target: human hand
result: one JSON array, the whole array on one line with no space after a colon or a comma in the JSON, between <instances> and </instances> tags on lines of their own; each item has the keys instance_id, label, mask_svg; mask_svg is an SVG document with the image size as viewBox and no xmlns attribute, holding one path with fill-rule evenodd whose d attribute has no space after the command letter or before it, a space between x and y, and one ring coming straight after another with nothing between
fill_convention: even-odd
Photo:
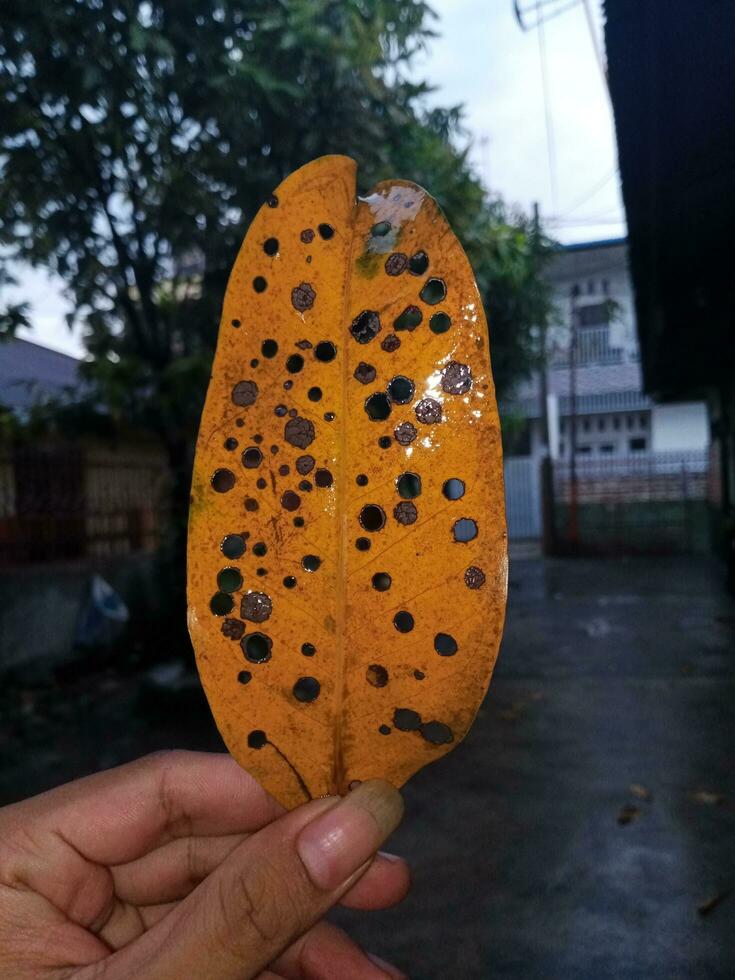
<instances>
[{"instance_id":1,"label":"human hand","mask_svg":"<svg viewBox=\"0 0 735 980\"><path fill-rule=\"evenodd\" d=\"M396 969L365 954L340 930L320 919L336 902L362 909L384 908L403 899L409 887L409 873L403 860L375 852L402 819L402 801L396 790L379 780L364 782L346 797L315 800L287 814L229 756L173 751L154 755L67 785L0 810L0 976L7 980L293 980L384 980L404 976Z\"/></svg>"}]
</instances>

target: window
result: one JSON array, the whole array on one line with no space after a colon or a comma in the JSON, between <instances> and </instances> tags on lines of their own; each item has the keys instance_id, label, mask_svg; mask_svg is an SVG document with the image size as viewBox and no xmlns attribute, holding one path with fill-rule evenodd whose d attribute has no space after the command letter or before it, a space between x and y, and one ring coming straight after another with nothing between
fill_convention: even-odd
<instances>
[{"instance_id":1,"label":"window","mask_svg":"<svg viewBox=\"0 0 735 980\"><path fill-rule=\"evenodd\" d=\"M639 427L642 429L646 429L648 422L648 417L644 414L639 415Z\"/></svg>"},{"instance_id":2,"label":"window","mask_svg":"<svg viewBox=\"0 0 735 980\"><path fill-rule=\"evenodd\" d=\"M577 447L577 455L590 455L592 450L591 446L587 445L582 445Z\"/></svg>"},{"instance_id":3,"label":"window","mask_svg":"<svg viewBox=\"0 0 735 980\"><path fill-rule=\"evenodd\" d=\"M606 428L606 420L603 416L598 419L597 425L598 431L603 432Z\"/></svg>"},{"instance_id":4,"label":"window","mask_svg":"<svg viewBox=\"0 0 735 980\"><path fill-rule=\"evenodd\" d=\"M565 432L566 434L566 421L562 419L560 422L560 433L564 434Z\"/></svg>"},{"instance_id":5,"label":"window","mask_svg":"<svg viewBox=\"0 0 735 980\"><path fill-rule=\"evenodd\" d=\"M584 418L582 421L582 428L584 432L589 432L591 428L591 420L588 418Z\"/></svg>"},{"instance_id":6,"label":"window","mask_svg":"<svg viewBox=\"0 0 735 980\"><path fill-rule=\"evenodd\" d=\"M634 427L634 417L630 415L626 416L626 421L627 429L631 431Z\"/></svg>"},{"instance_id":7,"label":"window","mask_svg":"<svg viewBox=\"0 0 735 980\"><path fill-rule=\"evenodd\" d=\"M566 446L564 441L559 442L559 452L561 456L564 456L566 451Z\"/></svg>"},{"instance_id":8,"label":"window","mask_svg":"<svg viewBox=\"0 0 735 980\"><path fill-rule=\"evenodd\" d=\"M615 416L613 419L613 427L616 431L620 430L621 424L621 420L619 416Z\"/></svg>"},{"instance_id":9,"label":"window","mask_svg":"<svg viewBox=\"0 0 735 980\"><path fill-rule=\"evenodd\" d=\"M587 291L589 295L590 295L594 294L595 290L595 284L593 280L589 280L587 284Z\"/></svg>"},{"instance_id":10,"label":"window","mask_svg":"<svg viewBox=\"0 0 735 980\"><path fill-rule=\"evenodd\" d=\"M646 438L642 437L637 437L629 439L629 448L631 452L645 451L647 447L647 442Z\"/></svg>"},{"instance_id":11,"label":"window","mask_svg":"<svg viewBox=\"0 0 735 980\"><path fill-rule=\"evenodd\" d=\"M602 444L600 447L600 453L605 455L610 454L614 454L616 448L614 444Z\"/></svg>"},{"instance_id":12,"label":"window","mask_svg":"<svg viewBox=\"0 0 735 980\"><path fill-rule=\"evenodd\" d=\"M601 284L602 288L602 292L606 295L608 294L609 290L609 283L607 279L602 279Z\"/></svg>"},{"instance_id":13,"label":"window","mask_svg":"<svg viewBox=\"0 0 735 980\"><path fill-rule=\"evenodd\" d=\"M608 325L610 317L609 305L607 301L599 303L594 303L579 307L577 311L578 315L578 323L580 327Z\"/></svg>"}]
</instances>

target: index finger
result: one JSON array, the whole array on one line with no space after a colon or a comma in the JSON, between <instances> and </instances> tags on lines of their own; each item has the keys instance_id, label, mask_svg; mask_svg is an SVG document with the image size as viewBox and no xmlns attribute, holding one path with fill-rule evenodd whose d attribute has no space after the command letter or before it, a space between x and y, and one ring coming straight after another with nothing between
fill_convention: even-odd
<instances>
[{"instance_id":1,"label":"index finger","mask_svg":"<svg viewBox=\"0 0 735 980\"><path fill-rule=\"evenodd\" d=\"M236 834L256 831L285 812L231 757L223 754L173 751L150 755L134 762L71 783L7 808L6 817L24 824L31 820L37 828L55 833L89 860L99 864L110 865L131 861L170 839L181 836Z\"/></svg>"}]
</instances>

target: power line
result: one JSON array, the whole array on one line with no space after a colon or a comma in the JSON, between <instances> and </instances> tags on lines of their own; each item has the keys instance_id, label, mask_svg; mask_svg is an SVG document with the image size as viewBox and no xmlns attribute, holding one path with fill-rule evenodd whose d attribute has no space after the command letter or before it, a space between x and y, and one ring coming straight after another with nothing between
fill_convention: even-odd
<instances>
[{"instance_id":1,"label":"power line","mask_svg":"<svg viewBox=\"0 0 735 980\"><path fill-rule=\"evenodd\" d=\"M544 107L547 144L547 152L552 203L554 210L557 211L557 189L556 156L553 117L551 109L551 103L548 76L544 23L540 16L541 0L536 0L537 26Z\"/></svg>"}]
</instances>

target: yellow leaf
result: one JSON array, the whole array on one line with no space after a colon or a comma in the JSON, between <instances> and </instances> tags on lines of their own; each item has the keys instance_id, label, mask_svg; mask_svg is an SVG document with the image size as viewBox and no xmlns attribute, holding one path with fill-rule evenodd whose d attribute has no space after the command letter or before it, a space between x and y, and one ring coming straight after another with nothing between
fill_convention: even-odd
<instances>
[{"instance_id":1,"label":"yellow leaf","mask_svg":"<svg viewBox=\"0 0 735 980\"><path fill-rule=\"evenodd\" d=\"M189 526L189 627L202 680L221 733L234 757L287 807L330 793L344 793L353 781L381 776L399 787L415 770L446 753L464 737L486 692L500 641L508 583L500 433L490 366L486 320L468 260L435 202L419 186L403 180L386 181L356 202L355 163L345 156L320 157L287 178L255 217L236 261L226 294L216 356L197 445Z\"/></svg>"}]
</instances>

